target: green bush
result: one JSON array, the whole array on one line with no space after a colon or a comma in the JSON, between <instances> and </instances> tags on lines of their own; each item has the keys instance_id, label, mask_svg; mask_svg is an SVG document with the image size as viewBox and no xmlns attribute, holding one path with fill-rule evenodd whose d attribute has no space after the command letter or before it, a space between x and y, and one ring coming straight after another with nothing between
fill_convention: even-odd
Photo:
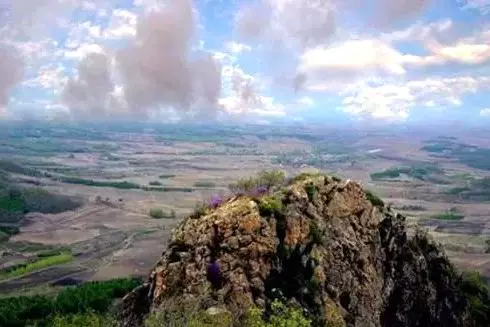
<instances>
[{"instance_id":1,"label":"green bush","mask_svg":"<svg viewBox=\"0 0 490 327\"><path fill-rule=\"evenodd\" d=\"M377 207L384 207L384 203L381 199L381 198L376 195L372 192L368 190L365 191L366 197L371 203L373 205Z\"/></svg>"},{"instance_id":2,"label":"green bush","mask_svg":"<svg viewBox=\"0 0 490 327\"><path fill-rule=\"evenodd\" d=\"M283 205L282 201L278 197L272 196L267 196L256 200L258 204L259 208L259 211L262 216L269 216L276 215L281 213L283 209Z\"/></svg>"},{"instance_id":3,"label":"green bush","mask_svg":"<svg viewBox=\"0 0 490 327\"><path fill-rule=\"evenodd\" d=\"M49 324L50 327L117 327L118 325L115 319L109 315L102 315L91 312L73 315L56 315L53 319Z\"/></svg>"},{"instance_id":4,"label":"green bush","mask_svg":"<svg viewBox=\"0 0 490 327\"><path fill-rule=\"evenodd\" d=\"M125 278L99 282L89 282L77 287L67 287L56 296L52 297L36 295L34 296L24 296L4 298L0 299L0 326L5 327L44 326L49 326L58 322L59 326L99 326L96 323L105 323L100 326L112 326L112 321L109 317L105 315L112 306L114 299L120 298L143 282L139 279ZM77 325L77 321L83 324ZM102 315L95 317L96 314Z\"/></svg>"},{"instance_id":5,"label":"green bush","mask_svg":"<svg viewBox=\"0 0 490 327\"><path fill-rule=\"evenodd\" d=\"M257 174L256 176L237 180L237 181L229 186L230 190L234 192L242 192L249 193L254 192L257 188L264 187L269 188L277 186L281 186L285 184L286 179L283 171L274 170L270 171L263 171Z\"/></svg>"},{"instance_id":6,"label":"green bush","mask_svg":"<svg viewBox=\"0 0 490 327\"><path fill-rule=\"evenodd\" d=\"M176 214L174 210L173 209L169 212L165 212L163 209L159 208L154 208L150 209L150 216L155 219L169 218L175 218L176 216Z\"/></svg>"},{"instance_id":7,"label":"green bush","mask_svg":"<svg viewBox=\"0 0 490 327\"><path fill-rule=\"evenodd\" d=\"M217 185L213 182L205 181L197 181L199 182L195 182L194 185L196 187L208 188L212 188L216 186Z\"/></svg>"},{"instance_id":8,"label":"green bush","mask_svg":"<svg viewBox=\"0 0 490 327\"><path fill-rule=\"evenodd\" d=\"M487 327L490 320L490 289L481 275L477 272L466 272L462 274L462 279L459 285L459 291L469 300L471 316L475 327Z\"/></svg>"},{"instance_id":9,"label":"green bush","mask_svg":"<svg viewBox=\"0 0 490 327\"><path fill-rule=\"evenodd\" d=\"M208 208L206 204L204 203L197 203L195 207L193 212L191 213L190 218L195 219L199 218L205 215L207 211Z\"/></svg>"},{"instance_id":10,"label":"green bush","mask_svg":"<svg viewBox=\"0 0 490 327\"><path fill-rule=\"evenodd\" d=\"M246 315L243 322L244 327L311 327L311 321L304 316L301 309L286 305L276 300L272 303L270 315L268 319L264 319L264 313L262 310L255 308L249 311Z\"/></svg>"},{"instance_id":11,"label":"green bush","mask_svg":"<svg viewBox=\"0 0 490 327\"><path fill-rule=\"evenodd\" d=\"M313 200L315 196L318 192L317 187L311 183L309 183L305 185L305 191L307 194L309 201L313 201Z\"/></svg>"},{"instance_id":12,"label":"green bush","mask_svg":"<svg viewBox=\"0 0 490 327\"><path fill-rule=\"evenodd\" d=\"M0 226L0 232L1 232L10 236L17 234L21 231L20 230L18 227L6 226Z\"/></svg>"}]
</instances>

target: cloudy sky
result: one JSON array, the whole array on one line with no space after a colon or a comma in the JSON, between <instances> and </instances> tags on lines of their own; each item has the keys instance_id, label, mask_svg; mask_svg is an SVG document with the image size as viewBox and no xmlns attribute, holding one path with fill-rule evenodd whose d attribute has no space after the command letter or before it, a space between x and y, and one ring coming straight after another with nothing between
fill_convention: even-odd
<instances>
[{"instance_id":1,"label":"cloudy sky","mask_svg":"<svg viewBox=\"0 0 490 327\"><path fill-rule=\"evenodd\" d=\"M32 117L52 119L129 119L166 121L183 120L266 121L278 120L299 121L335 121L356 120L392 122L435 120L490 121L490 0L94 0L0 0L0 118L5 119L22 119Z\"/></svg>"}]
</instances>

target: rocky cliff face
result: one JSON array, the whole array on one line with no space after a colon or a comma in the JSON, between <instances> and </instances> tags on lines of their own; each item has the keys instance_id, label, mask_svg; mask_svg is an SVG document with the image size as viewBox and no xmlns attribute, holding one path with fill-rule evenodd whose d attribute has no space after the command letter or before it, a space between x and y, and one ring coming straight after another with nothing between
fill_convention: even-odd
<instances>
[{"instance_id":1,"label":"rocky cliff face","mask_svg":"<svg viewBox=\"0 0 490 327\"><path fill-rule=\"evenodd\" d=\"M408 235L403 217L379 206L373 205L360 185L351 181L341 181L325 176L303 176L286 186L259 197L240 196L231 198L214 209L209 209L201 215L186 219L174 233L171 242L152 272L148 283L134 291L125 298L122 314L124 326L140 326L144 316L152 311L168 307L168 303L173 303L188 299L197 300L202 309L218 305L226 306L231 312L242 312L254 304L265 309L276 298L301 304L316 326L357 326L362 327L395 326L470 326L467 301L457 292L457 279L450 263L438 247L422 234ZM214 257L219 268L219 285L209 282L209 265Z\"/></svg>"}]
</instances>

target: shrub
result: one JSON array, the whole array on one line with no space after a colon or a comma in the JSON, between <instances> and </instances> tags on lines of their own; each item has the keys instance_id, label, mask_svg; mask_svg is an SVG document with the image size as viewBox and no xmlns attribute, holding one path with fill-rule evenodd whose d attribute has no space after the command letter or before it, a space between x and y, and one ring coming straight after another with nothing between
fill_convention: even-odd
<instances>
[{"instance_id":1,"label":"shrub","mask_svg":"<svg viewBox=\"0 0 490 327\"><path fill-rule=\"evenodd\" d=\"M313 220L310 222L309 229L309 236L313 244L322 244L323 242L324 232L322 232L322 231L315 220Z\"/></svg>"},{"instance_id":2,"label":"shrub","mask_svg":"<svg viewBox=\"0 0 490 327\"><path fill-rule=\"evenodd\" d=\"M286 180L284 172L276 170L270 171L263 171L258 174L254 177L240 179L234 183L229 186L230 190L236 193L242 193L249 194L254 192L260 188L266 188L267 190L273 187L278 186L284 185Z\"/></svg>"},{"instance_id":3,"label":"shrub","mask_svg":"<svg viewBox=\"0 0 490 327\"><path fill-rule=\"evenodd\" d=\"M320 172L303 172L301 173L292 179L292 183L293 182L303 181L310 178L315 178L323 176L325 176L326 175Z\"/></svg>"},{"instance_id":4,"label":"shrub","mask_svg":"<svg viewBox=\"0 0 490 327\"><path fill-rule=\"evenodd\" d=\"M216 186L217 185L213 182L205 181L197 181L199 182L195 182L194 185L195 187L208 188L212 188Z\"/></svg>"},{"instance_id":5,"label":"shrub","mask_svg":"<svg viewBox=\"0 0 490 327\"><path fill-rule=\"evenodd\" d=\"M59 315L55 316L50 324L51 327L114 327L118 326L118 325L114 318L109 315L104 315L96 314L92 312L88 312L88 313L72 315Z\"/></svg>"},{"instance_id":6,"label":"shrub","mask_svg":"<svg viewBox=\"0 0 490 327\"><path fill-rule=\"evenodd\" d=\"M276 215L281 213L283 209L283 204L281 200L277 197L268 196L257 200L255 201L257 202L259 207L259 211L262 216L269 216Z\"/></svg>"},{"instance_id":7,"label":"shrub","mask_svg":"<svg viewBox=\"0 0 490 327\"><path fill-rule=\"evenodd\" d=\"M285 304L275 299L271 306L271 311L268 319L264 319L264 312L257 308L251 309L245 316L243 323L244 327L311 327L311 320L307 319L300 308L285 305Z\"/></svg>"},{"instance_id":8,"label":"shrub","mask_svg":"<svg viewBox=\"0 0 490 327\"><path fill-rule=\"evenodd\" d=\"M462 275L461 281L459 284L459 291L468 299L470 306L471 317L475 326L481 327L488 326L488 322L490 321L490 290L484 279L482 277L478 272L467 272Z\"/></svg>"},{"instance_id":9,"label":"shrub","mask_svg":"<svg viewBox=\"0 0 490 327\"><path fill-rule=\"evenodd\" d=\"M201 217L205 215L207 211L208 208L207 208L206 204L202 203L197 203L193 212L190 216L191 219L196 219Z\"/></svg>"},{"instance_id":10,"label":"shrub","mask_svg":"<svg viewBox=\"0 0 490 327\"><path fill-rule=\"evenodd\" d=\"M259 181L259 185L264 186L270 188L274 186L279 186L284 185L286 178L285 173L282 171L276 170L272 170L270 171L263 171L259 173L257 178Z\"/></svg>"},{"instance_id":11,"label":"shrub","mask_svg":"<svg viewBox=\"0 0 490 327\"><path fill-rule=\"evenodd\" d=\"M151 208L150 211L149 215L153 218L155 219L170 218L175 218L176 216L176 214L174 210L173 209L169 212L165 212L163 209L159 208Z\"/></svg>"},{"instance_id":12,"label":"shrub","mask_svg":"<svg viewBox=\"0 0 490 327\"><path fill-rule=\"evenodd\" d=\"M1 232L10 236L17 234L21 231L20 230L18 227L4 226L0 226L0 232Z\"/></svg>"},{"instance_id":13,"label":"shrub","mask_svg":"<svg viewBox=\"0 0 490 327\"><path fill-rule=\"evenodd\" d=\"M103 326L112 326L112 319L104 314L111 308L114 299L120 298L143 282L139 279L124 278L100 282L89 282L77 287L70 287L66 288L54 297L42 296L38 295L32 296L24 296L4 298L0 299L0 326L5 327L44 326L86 326L90 327ZM103 314L97 316L95 313Z\"/></svg>"},{"instance_id":14,"label":"shrub","mask_svg":"<svg viewBox=\"0 0 490 327\"><path fill-rule=\"evenodd\" d=\"M372 192L368 190L365 191L366 197L371 203L373 205L377 207L384 207L384 203L381 199L381 198L376 195Z\"/></svg>"},{"instance_id":15,"label":"shrub","mask_svg":"<svg viewBox=\"0 0 490 327\"><path fill-rule=\"evenodd\" d=\"M304 187L308 197L309 201L313 201L314 198L318 191L316 187L316 186L311 183L309 183L304 186L306 187Z\"/></svg>"},{"instance_id":16,"label":"shrub","mask_svg":"<svg viewBox=\"0 0 490 327\"><path fill-rule=\"evenodd\" d=\"M163 174L158 176L160 177L158 178L163 179L168 179L173 178L177 175L169 174Z\"/></svg>"},{"instance_id":17,"label":"shrub","mask_svg":"<svg viewBox=\"0 0 490 327\"><path fill-rule=\"evenodd\" d=\"M149 185L152 186L161 186L162 184L161 182L157 181L153 181L149 182Z\"/></svg>"}]
</instances>

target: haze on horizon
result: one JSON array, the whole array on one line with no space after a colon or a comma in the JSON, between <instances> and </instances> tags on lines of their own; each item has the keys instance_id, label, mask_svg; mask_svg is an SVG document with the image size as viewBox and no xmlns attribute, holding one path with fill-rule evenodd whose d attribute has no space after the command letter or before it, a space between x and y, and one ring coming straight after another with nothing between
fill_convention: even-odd
<instances>
[{"instance_id":1,"label":"haze on horizon","mask_svg":"<svg viewBox=\"0 0 490 327\"><path fill-rule=\"evenodd\" d=\"M0 118L7 120L39 119L58 120L149 120L157 122L188 121L256 122L357 121L375 123L446 121L490 123L490 99L486 96L490 87L490 1L486 0L399 0L282 0L232 1L210 0L38 0L0 0Z\"/></svg>"}]
</instances>

